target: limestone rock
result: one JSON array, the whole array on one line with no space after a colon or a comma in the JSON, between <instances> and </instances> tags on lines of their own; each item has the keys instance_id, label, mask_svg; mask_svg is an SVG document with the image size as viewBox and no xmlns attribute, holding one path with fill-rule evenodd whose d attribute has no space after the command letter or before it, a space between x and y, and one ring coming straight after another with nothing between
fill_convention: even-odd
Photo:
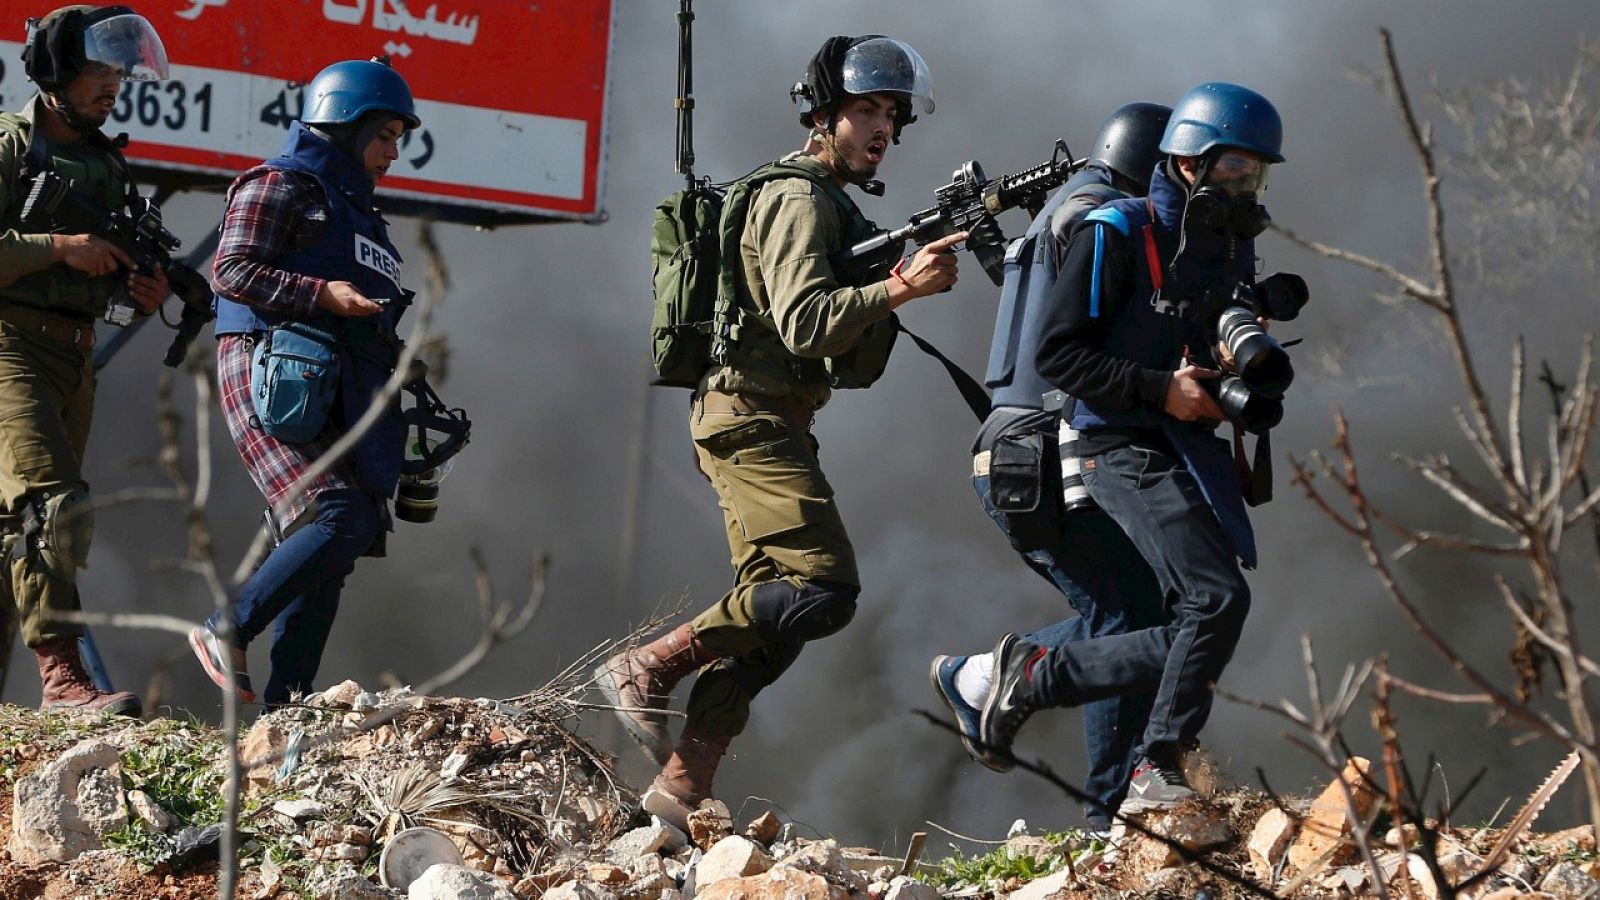
<instances>
[{"instance_id":1,"label":"limestone rock","mask_svg":"<svg viewBox=\"0 0 1600 900\"><path fill-rule=\"evenodd\" d=\"M618 862L630 860L644 854L657 853L664 849L668 849L681 834L669 826L663 824L646 826L630 830L612 841L606 850L607 857Z\"/></svg>"},{"instance_id":2,"label":"limestone rock","mask_svg":"<svg viewBox=\"0 0 1600 900\"><path fill-rule=\"evenodd\" d=\"M13 861L25 864L69 861L86 852L102 848L106 834L126 826L128 819L123 799L119 758L116 749L102 741L91 739L78 744L35 774L19 779L14 785L12 834L9 845Z\"/></svg>"},{"instance_id":3,"label":"limestone rock","mask_svg":"<svg viewBox=\"0 0 1600 900\"><path fill-rule=\"evenodd\" d=\"M1557 853L1575 850L1581 852L1591 852L1595 850L1595 841L1592 829L1588 825L1583 825L1553 833L1528 835L1524 840L1525 844L1547 853Z\"/></svg>"},{"instance_id":4,"label":"limestone rock","mask_svg":"<svg viewBox=\"0 0 1600 900\"><path fill-rule=\"evenodd\" d=\"M1480 857L1465 851L1458 851L1441 856L1438 861L1447 882L1453 884L1463 881L1479 868L1482 861ZM1428 900L1437 900L1442 894L1422 856L1416 853L1406 855L1406 869L1414 883L1420 890L1421 895ZM1379 863L1387 874L1391 872L1387 864L1389 855L1379 856Z\"/></svg>"},{"instance_id":5,"label":"limestone rock","mask_svg":"<svg viewBox=\"0 0 1600 900\"><path fill-rule=\"evenodd\" d=\"M557 866L524 877L515 884L513 891L518 897L532 897L546 894L557 886L573 881L575 874L572 869L564 865Z\"/></svg>"},{"instance_id":6,"label":"limestone rock","mask_svg":"<svg viewBox=\"0 0 1600 900\"><path fill-rule=\"evenodd\" d=\"M1180 866L1159 869L1145 875L1142 891L1137 896L1164 897L1186 897L1195 894L1188 867Z\"/></svg>"},{"instance_id":7,"label":"limestone rock","mask_svg":"<svg viewBox=\"0 0 1600 900\"><path fill-rule=\"evenodd\" d=\"M936 888L906 876L897 876L889 881L888 889L884 896L884 900L941 900L941 896Z\"/></svg>"},{"instance_id":8,"label":"limestone rock","mask_svg":"<svg viewBox=\"0 0 1600 900\"><path fill-rule=\"evenodd\" d=\"M310 836L314 846L328 846L336 844L348 844L360 846L367 846L371 844L371 834L369 829L356 825L330 823L321 825L313 829Z\"/></svg>"},{"instance_id":9,"label":"limestone rock","mask_svg":"<svg viewBox=\"0 0 1600 900\"><path fill-rule=\"evenodd\" d=\"M1173 841L1193 852L1202 853L1224 845L1233 840L1233 834L1220 814L1209 808L1185 806L1175 810L1152 814L1144 824L1148 829ZM1142 869L1150 871L1181 865L1184 861L1177 851L1165 843L1141 834L1130 852Z\"/></svg>"},{"instance_id":10,"label":"limestone rock","mask_svg":"<svg viewBox=\"0 0 1600 900\"><path fill-rule=\"evenodd\" d=\"M294 820L308 819L322 814L325 810L324 805L316 800L308 799L300 799L296 800L281 800L274 803L272 808L274 812Z\"/></svg>"},{"instance_id":11,"label":"limestone rock","mask_svg":"<svg viewBox=\"0 0 1600 900\"><path fill-rule=\"evenodd\" d=\"M762 875L733 879L726 879L697 892L694 900L849 900L849 893L821 876L785 866L779 866Z\"/></svg>"},{"instance_id":12,"label":"limestone rock","mask_svg":"<svg viewBox=\"0 0 1600 900\"><path fill-rule=\"evenodd\" d=\"M630 879L629 873L618 867L610 864L595 864L588 867L587 874L590 881L609 886L616 886L627 883Z\"/></svg>"},{"instance_id":13,"label":"limestone rock","mask_svg":"<svg viewBox=\"0 0 1600 900\"><path fill-rule=\"evenodd\" d=\"M1370 770L1370 763L1364 758L1352 757L1338 779L1330 783L1313 802L1294 842L1289 851L1289 863L1298 871L1306 869L1331 851L1331 855L1322 865L1333 866L1349 860L1356 852L1354 846L1339 846L1352 831L1350 813L1353 802L1354 814L1365 819L1377 797L1364 780ZM1348 803L1342 784L1349 788L1350 798Z\"/></svg>"},{"instance_id":14,"label":"limestone rock","mask_svg":"<svg viewBox=\"0 0 1600 900\"><path fill-rule=\"evenodd\" d=\"M627 863L627 871L635 878L648 878L653 876L666 874L665 861L661 856L653 853L639 855Z\"/></svg>"},{"instance_id":15,"label":"limestone rock","mask_svg":"<svg viewBox=\"0 0 1600 900\"><path fill-rule=\"evenodd\" d=\"M351 868L345 867L336 872L322 883L322 887L316 893L318 900L389 900L390 894Z\"/></svg>"},{"instance_id":16,"label":"limestone rock","mask_svg":"<svg viewBox=\"0 0 1600 900\"><path fill-rule=\"evenodd\" d=\"M259 719L239 743L238 750L240 759L245 762L283 752L287 744L287 737L279 727L264 719ZM274 782L279 763L266 763L249 769L245 774L246 792L255 792L271 786ZM225 772L226 761L222 764Z\"/></svg>"},{"instance_id":17,"label":"limestone rock","mask_svg":"<svg viewBox=\"0 0 1600 900\"><path fill-rule=\"evenodd\" d=\"M1030 858L1036 862L1044 862L1056 854L1056 848L1043 837L1025 834L1021 834L1008 838L1004 846L1007 857L1014 859Z\"/></svg>"},{"instance_id":18,"label":"limestone rock","mask_svg":"<svg viewBox=\"0 0 1600 900\"><path fill-rule=\"evenodd\" d=\"M360 845L344 843L337 843L316 848L311 855L315 858L327 861L332 861L358 863L364 862L370 854L369 848Z\"/></svg>"},{"instance_id":19,"label":"limestone rock","mask_svg":"<svg viewBox=\"0 0 1600 900\"><path fill-rule=\"evenodd\" d=\"M347 680L325 690L311 700L311 705L327 708L349 708L353 705L355 700L362 692L360 685L352 680Z\"/></svg>"},{"instance_id":20,"label":"limestone rock","mask_svg":"<svg viewBox=\"0 0 1600 900\"><path fill-rule=\"evenodd\" d=\"M703 850L708 850L719 841L733 833L733 825L731 816L725 804L716 800L707 800L702 802L701 806L688 816L689 836L692 842Z\"/></svg>"},{"instance_id":21,"label":"limestone rock","mask_svg":"<svg viewBox=\"0 0 1600 900\"><path fill-rule=\"evenodd\" d=\"M769 810L750 822L744 832L745 836L763 845L769 845L776 839L781 828L781 824L776 815Z\"/></svg>"},{"instance_id":22,"label":"limestone rock","mask_svg":"<svg viewBox=\"0 0 1600 900\"><path fill-rule=\"evenodd\" d=\"M1274 869L1288 847L1294 833L1296 823L1281 809L1274 807L1261 816L1253 829L1247 845L1250 860L1257 879L1265 883L1270 883Z\"/></svg>"},{"instance_id":23,"label":"limestone rock","mask_svg":"<svg viewBox=\"0 0 1600 900\"><path fill-rule=\"evenodd\" d=\"M830 839L806 844L791 855L782 860L780 865L820 875L831 883L848 891L865 892L866 880L848 865L837 842Z\"/></svg>"},{"instance_id":24,"label":"limestone rock","mask_svg":"<svg viewBox=\"0 0 1600 900\"><path fill-rule=\"evenodd\" d=\"M491 874L456 865L438 864L430 867L419 879L411 883L407 893L408 900L517 900L500 879Z\"/></svg>"},{"instance_id":25,"label":"limestone rock","mask_svg":"<svg viewBox=\"0 0 1600 900\"><path fill-rule=\"evenodd\" d=\"M1063 891L1072 878L1069 870L1063 869L1029 882L1010 895L1010 900L1044 900ZM934 897L938 896L935 891Z\"/></svg>"},{"instance_id":26,"label":"limestone rock","mask_svg":"<svg viewBox=\"0 0 1600 900\"><path fill-rule=\"evenodd\" d=\"M848 849L840 851L847 866L857 873L868 876L872 876L886 868L891 870L886 877L892 877L897 874L903 862L900 858L888 857L872 853L853 852Z\"/></svg>"},{"instance_id":27,"label":"limestone rock","mask_svg":"<svg viewBox=\"0 0 1600 900\"><path fill-rule=\"evenodd\" d=\"M725 879L745 877L765 872L772 867L773 861L758 844L746 837L730 836L722 839L713 846L697 864L695 880L698 890Z\"/></svg>"},{"instance_id":28,"label":"limestone rock","mask_svg":"<svg viewBox=\"0 0 1600 900\"><path fill-rule=\"evenodd\" d=\"M634 880L620 890L620 895L623 900L660 900L664 893L675 888L674 881L661 874L653 874L648 876Z\"/></svg>"},{"instance_id":29,"label":"limestone rock","mask_svg":"<svg viewBox=\"0 0 1600 900\"><path fill-rule=\"evenodd\" d=\"M616 896L611 892L595 885L579 881L568 881L550 889L544 893L543 900L616 900Z\"/></svg>"},{"instance_id":30,"label":"limestone rock","mask_svg":"<svg viewBox=\"0 0 1600 900\"><path fill-rule=\"evenodd\" d=\"M134 815L153 833L165 833L174 823L174 817L152 799L145 791L135 789L127 793L128 804Z\"/></svg>"},{"instance_id":31,"label":"limestone rock","mask_svg":"<svg viewBox=\"0 0 1600 900\"><path fill-rule=\"evenodd\" d=\"M1555 863L1539 883L1540 890L1562 900L1577 900L1594 896L1600 892L1600 882L1593 878L1579 865L1566 861Z\"/></svg>"}]
</instances>

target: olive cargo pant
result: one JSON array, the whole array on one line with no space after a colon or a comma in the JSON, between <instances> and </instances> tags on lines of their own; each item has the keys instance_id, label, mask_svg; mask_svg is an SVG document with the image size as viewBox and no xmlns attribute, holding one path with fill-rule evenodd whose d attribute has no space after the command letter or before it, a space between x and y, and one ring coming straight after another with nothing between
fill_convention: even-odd
<instances>
[{"instance_id":1,"label":"olive cargo pant","mask_svg":"<svg viewBox=\"0 0 1600 900\"><path fill-rule=\"evenodd\" d=\"M723 512L736 580L731 592L692 621L693 631L707 649L722 657L698 674L687 704L688 724L714 734L739 735L748 721L751 699L795 662L806 640L834 632L849 620L860 585L855 556L828 483L818 463L816 442L809 431L811 412L784 408L765 397L712 393L694 399L690 427L700 468L715 488Z\"/></svg>"},{"instance_id":2,"label":"olive cargo pant","mask_svg":"<svg viewBox=\"0 0 1600 900\"><path fill-rule=\"evenodd\" d=\"M33 493L69 488L86 489L81 466L90 430L96 380L90 350L72 343L27 332L7 322L0 322L0 515L7 521L7 548ZM0 577L0 614L20 627L25 644L32 647L56 638L76 638L84 632L81 625L57 620L55 613L80 609L74 567L60 572L44 565L36 552L18 553L4 560L10 577ZM87 553L87 545L75 548L80 559Z\"/></svg>"}]
</instances>

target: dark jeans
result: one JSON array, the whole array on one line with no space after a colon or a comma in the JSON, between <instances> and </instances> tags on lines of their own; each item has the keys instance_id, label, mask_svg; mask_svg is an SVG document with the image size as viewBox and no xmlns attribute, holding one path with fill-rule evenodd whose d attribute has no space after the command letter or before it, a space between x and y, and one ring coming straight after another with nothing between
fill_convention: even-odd
<instances>
[{"instance_id":1,"label":"dark jeans","mask_svg":"<svg viewBox=\"0 0 1600 900\"><path fill-rule=\"evenodd\" d=\"M1025 636L1024 640L1052 648L1162 623L1160 588L1133 544L1110 517L1095 509L1065 515L1060 542L1054 548L1019 553L1027 564L1064 596L1077 614ZM1135 744L1143 730L1154 693L1110 697L1083 705L1083 719L1088 764L1083 789L1109 810L1116 810L1125 792L1135 757ZM988 515L1010 537L1007 516L994 508L989 495L989 476L975 476L972 483ZM1109 825L1109 813L1091 806L1085 810L1091 825Z\"/></svg>"},{"instance_id":2,"label":"dark jeans","mask_svg":"<svg viewBox=\"0 0 1600 900\"><path fill-rule=\"evenodd\" d=\"M243 649L272 623L276 623L271 654L272 671L261 698L267 706L288 702L294 692L309 693L339 605L340 592L357 559L368 550L383 524L381 509L373 495L355 490L330 490L316 496L314 518L284 540L241 587L231 609L235 644ZM221 612L212 614L209 624L216 629Z\"/></svg>"},{"instance_id":3,"label":"dark jeans","mask_svg":"<svg viewBox=\"0 0 1600 900\"><path fill-rule=\"evenodd\" d=\"M1090 494L1131 539L1159 582L1167 607L1166 624L1052 648L1034 684L1042 705L1075 705L1157 691L1138 751L1162 758L1196 737L1210 714L1213 684L1219 679L1238 642L1250 604L1250 593L1233 550L1192 475L1169 452L1144 445L1129 445L1087 459L1083 478Z\"/></svg>"}]
</instances>

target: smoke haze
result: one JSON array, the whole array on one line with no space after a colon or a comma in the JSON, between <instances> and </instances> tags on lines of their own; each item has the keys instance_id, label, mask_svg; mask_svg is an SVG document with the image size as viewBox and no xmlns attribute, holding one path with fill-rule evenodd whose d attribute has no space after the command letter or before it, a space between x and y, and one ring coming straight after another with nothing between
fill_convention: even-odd
<instances>
[{"instance_id":1,"label":"smoke haze","mask_svg":"<svg viewBox=\"0 0 1600 900\"><path fill-rule=\"evenodd\" d=\"M716 496L696 472L684 422L688 392L641 387L648 374L650 208L681 183L672 171L675 3L618 0L605 195L607 225L438 230L454 282L439 314L453 351L442 395L469 410L476 426L429 526L400 524L385 561L364 561L349 582L319 681L421 680L451 663L478 634L468 548L482 547L503 597L524 591L531 554L553 557L549 596L535 626L453 688L469 696L508 696L537 686L577 655L685 594L695 612L725 592L731 577ZM1020 0L992 3L699 0L695 33L698 171L725 181L800 145L804 136L786 93L819 43L830 34L889 33L918 47L934 72L938 110L909 128L882 168L887 196L860 199L867 216L887 225L925 206L959 163L976 158L994 175L1041 162L1061 136L1081 155L1106 112L1133 99L1171 103L1196 82L1228 79L1262 91L1284 115L1286 157L1266 198L1276 220L1309 236L1424 272L1427 248L1420 176L1397 116L1377 91L1345 74L1353 63L1381 70L1378 25L1390 27L1413 94L1516 74L1539 80L1564 73L1582 32L1597 25L1592 0L1219 3ZM852 842L895 843L931 819L963 833L997 838L1019 816L1040 827L1078 824L1078 810L1028 774L996 775L967 760L955 740L909 713L939 707L924 678L932 654L986 650L1002 632L1030 630L1069 613L1064 602L1023 566L981 511L968 482L973 422L939 366L905 345L874 390L839 393L817 422L823 460L857 547L864 585L859 616L844 633L813 645L766 695L718 778L718 791L736 810L745 796L770 798L797 819ZM1450 689L1462 687L1407 628L1352 544L1285 482L1283 457L1328 444L1334 407L1347 411L1370 488L1413 523L1462 528L1456 509L1387 460L1390 451L1448 450L1477 471L1450 418L1462 395L1447 352L1405 313L1373 301L1377 282L1352 268L1322 261L1271 235L1260 241L1267 271L1300 271L1309 279L1314 303L1284 334L1306 339L1286 421L1276 432L1279 501L1255 514L1262 550L1251 619L1223 685L1260 700L1305 699L1298 636L1311 634L1330 682L1344 666L1386 652L1398 674ZM149 571L148 561L182 554L183 519L172 505L142 504L105 511L82 587L88 609L203 616L210 599L192 575ZM1430 750L1456 788L1483 765L1491 770L1468 815L1490 816L1505 796L1526 794L1561 753L1544 742L1511 748L1507 728L1486 735L1483 712L1400 703L1400 726L1420 766ZM103 374L88 468L95 492L159 483L153 393L164 343L151 330ZM1570 378L1581 333L1598 325L1593 291L1509 297L1472 293L1467 316L1486 378L1502 397L1511 334L1527 333L1530 353ZM1507 681L1508 620L1482 566L1426 550L1406 560L1404 581L1436 621ZM1304 790L1322 773L1281 738L1278 719L1220 701L1203 737L1231 777L1251 781L1258 766L1279 790ZM981 374L998 296L969 255L957 289L902 309L906 323ZM216 696L178 636L101 632L100 644L121 686L141 688L154 665L173 657L171 705L214 719ZM229 570L251 537L262 504L214 415L214 518L220 555ZM1082 776L1082 739L1075 712L1040 714L1018 744L1072 780ZM642 526L631 558L620 558L633 432L648 399ZM219 194L174 198L168 224L192 244L222 214ZM393 223L415 288L423 265L413 222ZM650 771L594 714L584 729L614 743L638 784ZM20 657L3 699L34 703L38 682ZM1363 716L1351 728L1358 751L1375 752ZM1575 780L1552 811L1572 815L1580 791ZM259 641L250 662L264 677L267 641ZM1015 211L1001 221L1014 236L1026 223Z\"/></svg>"}]
</instances>

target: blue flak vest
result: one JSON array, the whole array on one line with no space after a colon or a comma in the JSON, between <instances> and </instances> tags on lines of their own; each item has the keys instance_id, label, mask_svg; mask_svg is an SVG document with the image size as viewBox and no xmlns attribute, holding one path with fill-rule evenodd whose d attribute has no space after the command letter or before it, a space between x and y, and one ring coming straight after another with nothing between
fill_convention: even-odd
<instances>
[{"instance_id":1,"label":"blue flak vest","mask_svg":"<svg viewBox=\"0 0 1600 900\"><path fill-rule=\"evenodd\" d=\"M287 252L271 262L278 269L333 281L348 281L369 298L393 299L381 314L363 318L339 317L319 310L304 320L264 311L215 295L216 335L262 332L289 321L301 321L339 337L340 344L340 383L332 421L345 429L359 420L395 367L400 346L395 329L407 303L399 281L401 258L388 236L385 222L372 207L373 183L358 161L297 121L292 126L281 155L261 164L265 168L294 171L314 178L322 188L329 216L323 236L313 247ZM380 419L350 454L361 489L387 497L392 497L402 470L405 434L399 399L394 398L387 415ZM242 174L241 181L257 171Z\"/></svg>"},{"instance_id":2,"label":"blue flak vest","mask_svg":"<svg viewBox=\"0 0 1600 900\"><path fill-rule=\"evenodd\" d=\"M984 384L991 390L992 407L1042 408L1041 395L1054 389L1036 370L1036 360L1044 326L1049 316L1049 301L1059 273L1061 244L1052 230L1053 217L1068 199L1081 204L1085 214L1104 201L1126 196L1110 187L1111 175L1098 167L1082 170L1053 194L1022 236L1009 244L1004 261L1004 278Z\"/></svg>"},{"instance_id":3,"label":"blue flak vest","mask_svg":"<svg viewBox=\"0 0 1600 900\"><path fill-rule=\"evenodd\" d=\"M1175 252L1186 194L1158 167L1147 199L1124 199L1105 204L1084 218L1092 233L1079 232L1082 238L1095 240L1095 259L1089 299L1090 317L1114 314L1102 351L1152 369L1174 371L1180 367L1186 347L1201 360L1211 359L1207 326L1185 314L1189 298L1200 298L1208 287L1254 281L1254 241L1239 241L1234 260L1182 260L1175 273L1167 263ZM1215 435L1214 428L1180 421L1156 409L1106 410L1080 398L1071 424L1082 433L1108 427L1140 429L1164 435L1195 478L1244 567L1255 568L1257 552L1231 443ZM1101 295L1106 230L1114 228L1124 236L1134 260L1135 285L1131 293L1114 304Z\"/></svg>"}]
</instances>

